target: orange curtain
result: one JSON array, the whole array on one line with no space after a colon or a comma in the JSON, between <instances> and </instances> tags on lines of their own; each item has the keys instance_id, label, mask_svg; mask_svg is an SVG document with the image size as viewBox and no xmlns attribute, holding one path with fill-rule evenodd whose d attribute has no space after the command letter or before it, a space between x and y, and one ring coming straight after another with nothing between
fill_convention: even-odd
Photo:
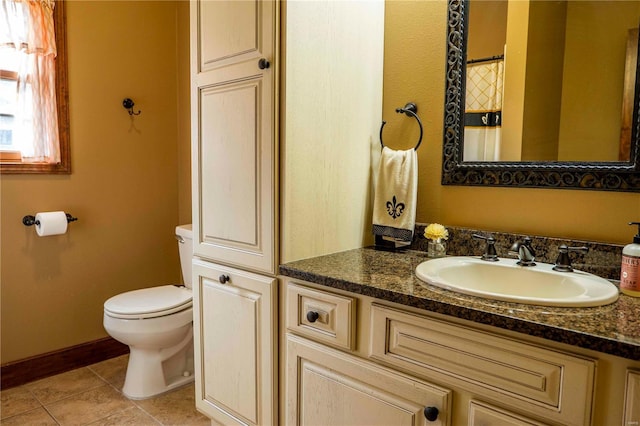
<instances>
[{"instance_id":1,"label":"orange curtain","mask_svg":"<svg viewBox=\"0 0 640 426\"><path fill-rule=\"evenodd\" d=\"M3 0L0 15L0 48L8 48L16 51L18 80L17 107L15 119L14 137L18 140L24 162L60 163L60 156L56 100L55 69L56 48L53 16L54 0Z\"/></svg>"}]
</instances>

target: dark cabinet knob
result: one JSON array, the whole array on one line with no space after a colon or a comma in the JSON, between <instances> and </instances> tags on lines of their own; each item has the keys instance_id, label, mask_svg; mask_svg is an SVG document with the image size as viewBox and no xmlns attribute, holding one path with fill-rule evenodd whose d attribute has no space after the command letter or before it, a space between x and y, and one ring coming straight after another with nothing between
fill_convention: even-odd
<instances>
[{"instance_id":1,"label":"dark cabinet knob","mask_svg":"<svg viewBox=\"0 0 640 426\"><path fill-rule=\"evenodd\" d=\"M425 418L429 421L434 421L438 418L439 410L435 407L425 407L424 412Z\"/></svg>"},{"instance_id":2,"label":"dark cabinet knob","mask_svg":"<svg viewBox=\"0 0 640 426\"><path fill-rule=\"evenodd\" d=\"M258 67L262 70L267 69L270 67L270 63L267 59L263 58L261 58L258 63Z\"/></svg>"},{"instance_id":3,"label":"dark cabinet knob","mask_svg":"<svg viewBox=\"0 0 640 426\"><path fill-rule=\"evenodd\" d=\"M230 281L230 277L227 275L222 274L222 275L219 276L219 282L222 284L224 284Z\"/></svg>"},{"instance_id":4,"label":"dark cabinet knob","mask_svg":"<svg viewBox=\"0 0 640 426\"><path fill-rule=\"evenodd\" d=\"M307 320L311 323L314 323L319 317L319 313L314 311L308 311L306 315Z\"/></svg>"}]
</instances>

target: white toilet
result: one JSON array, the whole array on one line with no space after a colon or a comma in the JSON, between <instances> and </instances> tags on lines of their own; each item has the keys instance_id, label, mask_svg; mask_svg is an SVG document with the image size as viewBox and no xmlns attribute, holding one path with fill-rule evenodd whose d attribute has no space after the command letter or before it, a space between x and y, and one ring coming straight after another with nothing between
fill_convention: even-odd
<instances>
[{"instance_id":1,"label":"white toilet","mask_svg":"<svg viewBox=\"0 0 640 426\"><path fill-rule=\"evenodd\" d=\"M131 347L123 392L130 399L143 399L166 392L194 381L193 340L193 324L191 268L192 248L192 225L176 226L176 236L178 240L183 279L186 287L177 285L167 285L126 292L112 297L104 303L104 328L111 337Z\"/></svg>"}]
</instances>

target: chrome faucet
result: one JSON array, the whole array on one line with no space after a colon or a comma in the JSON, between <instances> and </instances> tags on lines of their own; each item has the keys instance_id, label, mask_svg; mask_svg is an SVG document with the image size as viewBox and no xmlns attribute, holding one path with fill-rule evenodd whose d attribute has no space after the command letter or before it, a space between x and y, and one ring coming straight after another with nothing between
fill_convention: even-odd
<instances>
[{"instance_id":1,"label":"chrome faucet","mask_svg":"<svg viewBox=\"0 0 640 426\"><path fill-rule=\"evenodd\" d=\"M498 261L499 259L495 247L495 240L492 236L486 237L482 235L478 234L472 234L472 237L476 239L481 239L486 241L485 251L481 257L481 260L488 261Z\"/></svg>"},{"instance_id":2,"label":"chrome faucet","mask_svg":"<svg viewBox=\"0 0 640 426\"><path fill-rule=\"evenodd\" d=\"M524 267L535 266L535 252L531 245L531 237L525 237L522 241L518 241L514 243L510 249L509 253L517 255L519 260L517 264Z\"/></svg>"},{"instance_id":3,"label":"chrome faucet","mask_svg":"<svg viewBox=\"0 0 640 426\"><path fill-rule=\"evenodd\" d=\"M583 253L587 253L589 249L585 246L579 247L569 247L563 244L559 246L559 254L554 267L551 269L561 272L572 272L573 270L571 263L571 260L569 256L569 251L578 251Z\"/></svg>"}]
</instances>

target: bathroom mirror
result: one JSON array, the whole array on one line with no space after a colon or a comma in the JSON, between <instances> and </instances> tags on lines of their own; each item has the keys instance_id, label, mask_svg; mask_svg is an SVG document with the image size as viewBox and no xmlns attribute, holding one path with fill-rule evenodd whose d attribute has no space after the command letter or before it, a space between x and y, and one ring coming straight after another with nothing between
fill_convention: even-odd
<instances>
[{"instance_id":1,"label":"bathroom mirror","mask_svg":"<svg viewBox=\"0 0 640 426\"><path fill-rule=\"evenodd\" d=\"M608 28L594 28L603 23L602 12L588 7L606 3L607 14L631 15L637 29L640 8L638 2L557 1L487 0L448 0L447 54L442 183L446 185L470 185L581 189L640 192L640 151L638 139L640 90L638 78L638 33L615 17L614 25L625 28L616 41L598 39L601 52L618 51L617 68L610 65L612 60L597 60L596 43L592 41L584 45L577 43L587 33L612 33ZM483 93L491 93L489 104L476 102L475 79L479 75L501 83ZM585 65L587 59L596 79L590 78ZM613 106L612 111L604 112L603 99ZM584 95L600 96L600 101L588 100ZM631 9L615 12L617 4ZM597 126L589 129L588 124L596 122ZM536 44L547 48L534 50ZM492 31L482 30L486 24ZM595 15L598 19L584 20Z\"/></svg>"}]
</instances>

